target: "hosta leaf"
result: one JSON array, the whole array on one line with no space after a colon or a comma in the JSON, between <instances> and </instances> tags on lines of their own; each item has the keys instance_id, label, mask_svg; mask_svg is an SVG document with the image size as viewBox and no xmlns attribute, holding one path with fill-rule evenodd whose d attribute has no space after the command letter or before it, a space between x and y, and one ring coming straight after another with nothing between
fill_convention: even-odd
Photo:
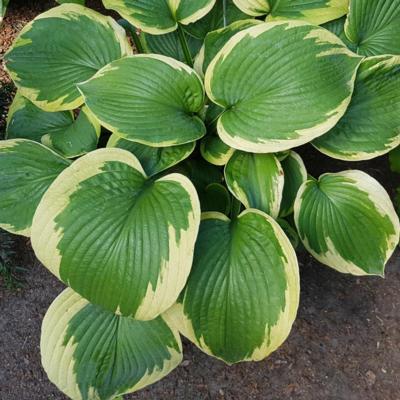
<instances>
[{"instance_id":1,"label":"hosta leaf","mask_svg":"<svg viewBox=\"0 0 400 400\"><path fill-rule=\"evenodd\" d=\"M199 39L204 40L205 36L210 32L223 27L224 25L224 17L223 8L224 10L223 0L217 0L215 5L212 9L206 16L194 23L188 25L185 29L193 36ZM232 0L226 0L226 12L225 16L227 25L239 20L249 18L248 16L238 9L235 5Z\"/></svg>"},{"instance_id":2,"label":"hosta leaf","mask_svg":"<svg viewBox=\"0 0 400 400\"><path fill-rule=\"evenodd\" d=\"M5 56L7 70L21 93L41 108L47 111L57 111L74 109L83 103L82 97L75 85L90 78L100 69L112 61L131 53L131 49L123 30L114 20L82 6L75 4L64 4L40 15L36 18L23 29L11 48Z\"/></svg>"},{"instance_id":3,"label":"hosta leaf","mask_svg":"<svg viewBox=\"0 0 400 400\"><path fill-rule=\"evenodd\" d=\"M395 54L400 55L400 0L350 0L349 14L345 26L345 32L347 37L357 48L357 53L367 56L390 54Z\"/></svg>"},{"instance_id":4,"label":"hosta leaf","mask_svg":"<svg viewBox=\"0 0 400 400\"><path fill-rule=\"evenodd\" d=\"M318 181L310 180L304 183L298 193L295 204L295 222L301 239L304 245L317 260L341 272L356 275L383 275L385 264L393 252L399 240L399 221L390 198L382 186L374 179L362 171L351 170L339 173L322 175Z\"/></svg>"},{"instance_id":5,"label":"hosta leaf","mask_svg":"<svg viewBox=\"0 0 400 400\"><path fill-rule=\"evenodd\" d=\"M225 168L225 177L228 188L235 197L242 202L246 208L255 208L265 212L275 218L278 216L281 202L284 183L284 174L280 163L273 154L255 154L236 151L228 162Z\"/></svg>"},{"instance_id":6,"label":"hosta leaf","mask_svg":"<svg viewBox=\"0 0 400 400\"><path fill-rule=\"evenodd\" d=\"M345 44L349 49L356 53L357 53L357 46L350 42L346 36L344 30L344 26L346 21L346 17L344 17L331 21L329 21L321 26L330 31L340 38Z\"/></svg>"},{"instance_id":7,"label":"hosta leaf","mask_svg":"<svg viewBox=\"0 0 400 400\"><path fill-rule=\"evenodd\" d=\"M41 138L42 143L60 153L67 158L73 158L87 153L97 148L97 146L101 130L98 122L87 107L83 107L80 111L79 115L75 121L65 131L56 133L57 132L48 133Z\"/></svg>"},{"instance_id":8,"label":"hosta leaf","mask_svg":"<svg viewBox=\"0 0 400 400\"><path fill-rule=\"evenodd\" d=\"M346 14L348 10L349 0L268 0L270 7L270 12L266 20L289 19L296 19L303 20L315 24L321 24L341 17Z\"/></svg>"},{"instance_id":9,"label":"hosta leaf","mask_svg":"<svg viewBox=\"0 0 400 400\"><path fill-rule=\"evenodd\" d=\"M124 149L130 152L136 156L140 162L144 170L148 176L152 176L169 168L177 164L188 157L193 151L195 147L195 142L176 146L160 148L152 147L121 138L118 135L114 134L110 137L106 147L114 147Z\"/></svg>"},{"instance_id":10,"label":"hosta leaf","mask_svg":"<svg viewBox=\"0 0 400 400\"><path fill-rule=\"evenodd\" d=\"M296 249L299 247L300 241L298 234L295 228L286 220L282 218L278 218L280 219L277 219L277 222L284 232L290 241L294 249L298 250Z\"/></svg>"},{"instance_id":11,"label":"hosta leaf","mask_svg":"<svg viewBox=\"0 0 400 400\"><path fill-rule=\"evenodd\" d=\"M104 6L109 9L115 10L133 25L150 34L161 34L171 32L177 29L178 23L186 25L194 22L200 19L210 11L214 5L216 0L145 0L103 0Z\"/></svg>"},{"instance_id":12,"label":"hosta leaf","mask_svg":"<svg viewBox=\"0 0 400 400\"><path fill-rule=\"evenodd\" d=\"M211 100L226 109L217 122L218 133L222 140L230 146L241 150L258 153L278 152L306 143L330 130L343 115L350 101L356 72L361 58L350 52L336 36L323 28L296 21L266 23L246 29L238 33L228 41L211 63L206 72L205 81L207 93Z\"/></svg>"},{"instance_id":13,"label":"hosta leaf","mask_svg":"<svg viewBox=\"0 0 400 400\"><path fill-rule=\"evenodd\" d=\"M351 161L366 160L385 154L400 144L400 56L379 56L365 59L361 65L357 75L354 92L350 105L344 116L332 130L325 135L316 139L313 143L320 151L334 158Z\"/></svg>"},{"instance_id":14,"label":"hosta leaf","mask_svg":"<svg viewBox=\"0 0 400 400\"><path fill-rule=\"evenodd\" d=\"M286 157L281 161L281 165L283 169L284 175L284 184L283 191L282 200L279 213L281 217L285 217L293 212L293 208L297 193L300 187L307 179L307 171L302 159L298 154L291 150L287 157Z\"/></svg>"},{"instance_id":15,"label":"hosta leaf","mask_svg":"<svg viewBox=\"0 0 400 400\"><path fill-rule=\"evenodd\" d=\"M295 19L304 20L314 24L320 24L341 17L347 13L349 0L234 0L235 3L241 10L249 15L258 16L268 14L267 20L282 19Z\"/></svg>"},{"instance_id":16,"label":"hosta leaf","mask_svg":"<svg viewBox=\"0 0 400 400\"><path fill-rule=\"evenodd\" d=\"M140 33L140 39L142 42L148 53L154 53L164 55L178 60L184 62L186 61L185 56L183 52L182 45L180 42L178 33L176 31L161 35L153 35L143 32ZM188 45L192 58L196 56L200 49L202 45L202 41L189 35L186 35L186 38Z\"/></svg>"},{"instance_id":17,"label":"hosta leaf","mask_svg":"<svg viewBox=\"0 0 400 400\"><path fill-rule=\"evenodd\" d=\"M34 217L32 229L32 245L37 256L47 268L74 290L93 303L102 306L106 309L143 320L153 319L173 304L183 287L190 271L194 245L199 223L200 209L197 195L193 186L187 178L178 174L170 174L155 181L147 178L137 158L125 150L108 148L92 152L74 162L49 188L39 205Z\"/></svg>"},{"instance_id":18,"label":"hosta leaf","mask_svg":"<svg viewBox=\"0 0 400 400\"><path fill-rule=\"evenodd\" d=\"M235 150L224 143L218 136L214 135L208 135L201 140L200 150L202 155L205 160L214 165L221 166L225 165L233 154Z\"/></svg>"},{"instance_id":19,"label":"hosta leaf","mask_svg":"<svg viewBox=\"0 0 400 400\"><path fill-rule=\"evenodd\" d=\"M61 293L50 306L43 320L41 339L41 348L42 364L50 380L63 392L73 400L110 400L121 394L134 392L161 379L178 366L182 359L182 349L178 332L170 327L161 317L151 321L138 321L131 318L116 315L90 303L68 288Z\"/></svg>"},{"instance_id":20,"label":"hosta leaf","mask_svg":"<svg viewBox=\"0 0 400 400\"><path fill-rule=\"evenodd\" d=\"M73 113L70 111L48 112L41 109L36 106L30 101L17 92L10 107L7 119L7 124L6 137L10 139L17 138L24 138L39 142L44 134L53 133L57 133L65 131L74 122Z\"/></svg>"},{"instance_id":21,"label":"hosta leaf","mask_svg":"<svg viewBox=\"0 0 400 400\"><path fill-rule=\"evenodd\" d=\"M161 55L136 55L113 62L97 73L92 79L78 86L81 91L89 108L96 116L103 126L124 138L148 145L163 147L171 146L195 141L205 134L205 127L202 121L196 114L202 110L204 101L204 91L202 82L195 72L183 63Z\"/></svg>"},{"instance_id":22,"label":"hosta leaf","mask_svg":"<svg viewBox=\"0 0 400 400\"><path fill-rule=\"evenodd\" d=\"M70 158L76 157L96 149L100 133L100 125L87 108L83 107L75 121L72 111L47 112L39 108L27 99L17 93L9 111L7 122L7 138L25 138L40 142L51 148L65 157Z\"/></svg>"},{"instance_id":23,"label":"hosta leaf","mask_svg":"<svg viewBox=\"0 0 400 400\"><path fill-rule=\"evenodd\" d=\"M297 311L299 296L299 282L298 267L295 253L289 241L279 226L272 218L257 210L246 210L233 222L221 213L206 213L203 217L196 246L193 268L180 302L167 312L166 318L170 321L188 338L206 353L221 359L230 364L242 361L263 359L279 347L288 336Z\"/></svg>"},{"instance_id":24,"label":"hosta leaf","mask_svg":"<svg viewBox=\"0 0 400 400\"><path fill-rule=\"evenodd\" d=\"M0 141L0 227L10 232L21 235L29 236L34 213L43 195L54 180L64 169L70 165L69 161L61 157L49 149L42 145L32 141L24 139L13 139L9 140Z\"/></svg>"},{"instance_id":25,"label":"hosta leaf","mask_svg":"<svg viewBox=\"0 0 400 400\"><path fill-rule=\"evenodd\" d=\"M217 54L228 41L232 37L237 33L245 29L255 25L262 24L262 22L258 20L252 19L247 19L245 20L237 21L228 26L209 33L207 35L205 39L203 47L196 62L196 67L200 71L205 72L211 62Z\"/></svg>"}]
</instances>

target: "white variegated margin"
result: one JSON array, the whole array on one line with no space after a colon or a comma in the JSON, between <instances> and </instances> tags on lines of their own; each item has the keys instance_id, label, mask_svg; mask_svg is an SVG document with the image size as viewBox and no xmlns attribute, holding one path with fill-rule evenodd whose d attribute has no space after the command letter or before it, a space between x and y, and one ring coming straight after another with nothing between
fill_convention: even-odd
<instances>
[{"instance_id":1,"label":"white variegated margin","mask_svg":"<svg viewBox=\"0 0 400 400\"><path fill-rule=\"evenodd\" d=\"M350 90L350 95L341 102L337 107L329 112L325 121L311 128L297 130L298 138L296 139L279 140L258 138L257 142L247 140L238 136L234 137L225 130L221 118L218 119L217 126L218 136L228 145L234 148L248 152L259 153L272 153L284 151L305 144L322 135L332 129L343 116L349 105L351 100L358 68L356 68L351 78L347 84ZM285 30L287 30L301 26L313 26L307 22L295 20L278 21L268 22L248 28L238 33L228 41L211 62L205 74L205 86L206 92L211 101L223 108L224 106L217 101L213 94L211 83L216 65L227 58L237 44L248 35L255 38L279 25L287 25ZM317 42L326 42L341 46L328 51L323 51L316 56L320 57L324 57L335 54L345 54L352 58L359 58L358 67L361 63L363 58L357 55L345 47L343 43L337 36L325 29L315 26L313 31L308 34L307 38L315 38Z\"/></svg>"},{"instance_id":2,"label":"white variegated margin","mask_svg":"<svg viewBox=\"0 0 400 400\"><path fill-rule=\"evenodd\" d=\"M83 400L77 381L75 370L74 351L77 346L73 336L66 344L64 342L67 332L69 322L77 313L90 303L72 290L72 289L67 288L56 298L47 311L42 323L40 347L41 349L41 361L50 381L54 383L60 390L74 400ZM170 348L170 359L165 360L162 369L156 369L151 373L145 374L141 380L133 387L126 390L124 394L130 393L141 389L161 379L172 371L182 360L182 352L178 352L174 349ZM176 341L182 351L181 339L178 332L171 328ZM93 387L89 394L89 399L101 399Z\"/></svg>"},{"instance_id":3,"label":"white variegated margin","mask_svg":"<svg viewBox=\"0 0 400 400\"><path fill-rule=\"evenodd\" d=\"M389 195L379 182L364 172L359 170L349 170L337 173L327 173L320 176L320 179L327 175L338 175L355 181L358 189L366 194L381 215L389 218L392 223L395 230L395 234L390 236L387 241L388 245L385 261L386 263L392 255L399 241L400 235L400 224L399 219ZM362 276L367 275L365 271L353 263L343 258L336 249L332 241L329 237L325 238L328 246L328 252L321 254L316 253L311 247L306 237L303 240L299 234L304 245L313 257L323 264L328 266L342 273L351 274L357 276ZM313 181L308 180L302 184L297 195L294 206L294 220L297 228L299 231L299 223L298 219L300 211L302 205L303 195L308 185Z\"/></svg>"},{"instance_id":4,"label":"white variegated margin","mask_svg":"<svg viewBox=\"0 0 400 400\"><path fill-rule=\"evenodd\" d=\"M278 223L271 217L262 211L254 209L246 209L237 217L239 218L248 213L256 213L263 217L272 227L281 245L284 256L283 260L287 282L287 287L285 293L285 308L281 313L276 324L271 327L266 325L265 334L265 339L261 346L255 349L251 355L242 361L259 361L264 359L282 345L289 335L297 314L300 296L300 282L298 262L295 251L290 241ZM189 316L184 313L184 297L182 303L177 303L166 312L163 315L166 321L172 326L177 328L181 334L185 336L204 352L209 355L217 358L206 344L203 337L197 339ZM218 219L224 221L229 221L229 218L223 214L218 212L206 212L202 214L202 220L213 219Z\"/></svg>"},{"instance_id":5,"label":"white variegated margin","mask_svg":"<svg viewBox=\"0 0 400 400\"><path fill-rule=\"evenodd\" d=\"M253 16L259 16L267 14L270 10L270 6L268 2L268 0L233 0L234 4L243 12L248 15Z\"/></svg>"},{"instance_id":6,"label":"white variegated margin","mask_svg":"<svg viewBox=\"0 0 400 400\"><path fill-rule=\"evenodd\" d=\"M112 18L101 14L89 8L77 4L69 3L65 3L46 12L41 14L23 28L14 42L12 47L6 52L5 57L14 48L28 44L26 39L20 37L32 29L35 22L41 19L52 18L56 18L74 21L77 16L85 16L93 20L108 29L111 28L114 32L115 37L121 48L121 57L133 54L133 50L130 44L123 28ZM68 103L64 103L65 97L60 98L55 101L39 100L40 90L23 86L17 73L7 69L7 64L5 64L5 69L17 87L20 94L28 99L41 109L51 112L65 110L71 110L79 107L84 103L81 96Z\"/></svg>"},{"instance_id":7,"label":"white variegated margin","mask_svg":"<svg viewBox=\"0 0 400 400\"><path fill-rule=\"evenodd\" d=\"M58 245L63 236L64 232L58 228L55 219L69 204L69 199L72 194L79 189L80 182L99 174L104 164L108 162L119 162L127 164L138 171L145 177L147 177L138 159L131 153L125 150L116 148L102 148L89 153L76 161L56 178L41 200L33 218L31 239L33 249L38 259L60 280L60 268L62 256L58 249ZM149 281L146 294L135 314L135 318L141 320L151 320L174 304L179 293L183 288L189 275L192 263L194 251L194 244L197 236L200 223L200 204L196 190L188 178L180 174L175 173L162 177L157 181L171 181L180 184L187 192L190 197L193 210L188 216L189 228L184 235L181 231L181 241L178 248L175 239L175 230L174 226L169 226L169 260L162 265L157 283L154 289ZM169 268L174 268L174 273L168 272ZM119 306L115 312L119 314Z\"/></svg>"}]
</instances>

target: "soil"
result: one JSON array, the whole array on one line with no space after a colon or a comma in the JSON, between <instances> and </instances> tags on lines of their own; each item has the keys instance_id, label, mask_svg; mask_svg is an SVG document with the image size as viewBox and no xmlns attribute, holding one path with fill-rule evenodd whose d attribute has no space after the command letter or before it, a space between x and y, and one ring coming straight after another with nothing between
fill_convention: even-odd
<instances>
[{"instance_id":1,"label":"soil","mask_svg":"<svg viewBox=\"0 0 400 400\"><path fill-rule=\"evenodd\" d=\"M205 354L184 340L184 362L171 374L163 380L135 394L129 395L125 399L228 400L276 400L287 399L310 400L400 400L400 251L388 263L385 279L370 277L359 278L340 274L318 263L306 254L300 254L301 280L301 302L297 319L289 338L283 346L266 360L258 363L245 363L229 367ZM50 303L63 289L63 285L35 260L26 238L16 238L19 264L27 267L24 286L16 290L5 289L0 283L0 400L20 400L67 399L48 380L41 366L39 346L41 321ZM348 163L333 161L307 146L299 150L312 175L352 168L363 169L378 179L391 194L399 182L399 178L389 172L387 158L383 157L367 163ZM10 44L17 32L37 14L54 5L52 1L38 1L30 3L13 0L0 32L0 56ZM3 87L2 102L5 108L13 94L11 88L5 96ZM0 84L9 84L7 76L0 70Z\"/></svg>"}]
</instances>

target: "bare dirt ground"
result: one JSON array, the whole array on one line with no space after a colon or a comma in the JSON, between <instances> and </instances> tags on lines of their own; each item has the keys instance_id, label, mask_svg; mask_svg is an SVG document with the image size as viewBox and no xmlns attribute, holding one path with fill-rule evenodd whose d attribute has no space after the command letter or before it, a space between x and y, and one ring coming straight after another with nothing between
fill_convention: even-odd
<instances>
[{"instance_id":1,"label":"bare dirt ground","mask_svg":"<svg viewBox=\"0 0 400 400\"><path fill-rule=\"evenodd\" d=\"M300 257L302 293L298 317L288 341L267 360L257 363L246 363L229 367L203 354L188 342L184 343L185 355L183 364L164 380L138 393L126 397L127 399L188 400L280 400L284 399L313 400L400 400L400 252L396 252L388 265L386 278L360 278L342 275L319 264L303 253ZM39 342L41 321L50 304L64 286L35 260L26 239L17 237L15 245L18 252L18 264L27 267L23 288L10 290L0 283L0 400L22 400L67 399L48 380L40 364ZM300 151L313 175L350 168L363 169L381 181L390 192L399 183L397 177L389 172L386 156L368 163L346 163L333 161L306 146ZM14 1L0 31L0 58L17 33L32 17L53 5L52 1ZM0 96L3 116L12 94L12 88L5 74L0 71L0 83L4 84Z\"/></svg>"}]
</instances>

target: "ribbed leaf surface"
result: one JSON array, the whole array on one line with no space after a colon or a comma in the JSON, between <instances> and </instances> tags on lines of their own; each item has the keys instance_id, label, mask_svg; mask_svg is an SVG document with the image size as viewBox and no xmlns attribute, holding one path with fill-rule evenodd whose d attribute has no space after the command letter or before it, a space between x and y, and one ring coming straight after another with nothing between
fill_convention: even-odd
<instances>
[{"instance_id":1,"label":"ribbed leaf surface","mask_svg":"<svg viewBox=\"0 0 400 400\"><path fill-rule=\"evenodd\" d=\"M281 345L288 335L296 314L299 298L299 284L298 267L295 253L289 241L277 223L265 214L256 210L246 210L236 220L231 221L221 213L205 213L202 221L196 247L193 269L186 287L183 293L181 302L168 311L166 318L176 325L182 333L208 354L219 358L228 363L250 360L261 360Z\"/></svg>"},{"instance_id":2,"label":"ribbed leaf surface","mask_svg":"<svg viewBox=\"0 0 400 400\"><path fill-rule=\"evenodd\" d=\"M119 316L91 304L70 289L66 289L56 299L47 311L42 325L41 346L42 364L50 380L63 392L73 400L110 400L121 394L133 392L153 383L162 378L179 365L182 359L180 338L177 331L171 329L161 317L151 321L137 321L131 318Z\"/></svg>"},{"instance_id":3,"label":"ribbed leaf surface","mask_svg":"<svg viewBox=\"0 0 400 400\"><path fill-rule=\"evenodd\" d=\"M356 275L383 275L386 262L392 254L399 240L399 221L390 198L382 186L374 179L362 171L350 170L339 173L322 175L318 181L310 180L304 183L298 193L295 205L295 220L299 235L305 246L317 260L341 272Z\"/></svg>"},{"instance_id":4,"label":"ribbed leaf surface","mask_svg":"<svg viewBox=\"0 0 400 400\"><path fill-rule=\"evenodd\" d=\"M20 90L22 95L28 98L38 106L48 111L72 110L83 103L82 97L75 85L90 78L100 69L112 61L131 53L131 49L122 28L113 20L85 7L75 4L64 4L40 15L23 29L11 48L5 56L6 66L14 82Z\"/></svg>"},{"instance_id":5,"label":"ribbed leaf surface","mask_svg":"<svg viewBox=\"0 0 400 400\"><path fill-rule=\"evenodd\" d=\"M178 174L171 174L154 181L147 178L136 158L126 150L108 148L94 151L74 162L51 186L43 198L34 216L32 232L32 244L37 256L47 268L63 281L88 300L111 311L134 316L138 319L147 320L154 318L173 304L183 287L190 271L200 215L200 206L194 187L187 178Z\"/></svg>"}]
</instances>

